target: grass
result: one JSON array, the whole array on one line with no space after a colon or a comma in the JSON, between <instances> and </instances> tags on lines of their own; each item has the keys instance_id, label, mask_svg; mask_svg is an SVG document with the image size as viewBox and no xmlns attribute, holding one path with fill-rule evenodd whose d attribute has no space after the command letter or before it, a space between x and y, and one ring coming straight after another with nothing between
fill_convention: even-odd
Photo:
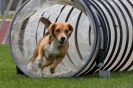
<instances>
[{"instance_id":1,"label":"grass","mask_svg":"<svg viewBox=\"0 0 133 88\"><path fill-rule=\"evenodd\" d=\"M13 15L7 15L6 19L12 19ZM0 15L0 19L4 18L3 17L3 15Z\"/></svg>"},{"instance_id":2,"label":"grass","mask_svg":"<svg viewBox=\"0 0 133 88\"><path fill-rule=\"evenodd\" d=\"M102 78L98 76L98 73L88 75L88 76L79 77L63 78L53 77L55 78L50 77L52 78L32 78L22 75L15 75L16 73L16 67L11 57L9 52L8 45L4 44L0 44L0 88L133 88L133 71L126 72L128 71L120 72L111 72L111 77L106 77Z\"/></svg>"}]
</instances>

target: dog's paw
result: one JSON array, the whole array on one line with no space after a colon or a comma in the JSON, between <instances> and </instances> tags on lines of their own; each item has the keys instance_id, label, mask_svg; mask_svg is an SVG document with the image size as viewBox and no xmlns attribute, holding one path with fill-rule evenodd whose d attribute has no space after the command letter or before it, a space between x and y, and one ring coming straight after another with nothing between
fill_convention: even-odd
<instances>
[{"instance_id":1,"label":"dog's paw","mask_svg":"<svg viewBox=\"0 0 133 88\"><path fill-rule=\"evenodd\" d=\"M32 64L34 63L30 62L29 62L27 66L27 68L29 71L33 70L33 65Z\"/></svg>"},{"instance_id":2,"label":"dog's paw","mask_svg":"<svg viewBox=\"0 0 133 88\"><path fill-rule=\"evenodd\" d=\"M53 74L55 73L55 70L54 69L50 69L50 73Z\"/></svg>"},{"instance_id":3,"label":"dog's paw","mask_svg":"<svg viewBox=\"0 0 133 88\"><path fill-rule=\"evenodd\" d=\"M40 67L41 69L43 62L42 61L37 61L36 63L39 69Z\"/></svg>"},{"instance_id":4,"label":"dog's paw","mask_svg":"<svg viewBox=\"0 0 133 88\"><path fill-rule=\"evenodd\" d=\"M40 67L37 72L37 75L38 73L40 77L41 76L42 78L43 74L43 72Z\"/></svg>"}]
</instances>

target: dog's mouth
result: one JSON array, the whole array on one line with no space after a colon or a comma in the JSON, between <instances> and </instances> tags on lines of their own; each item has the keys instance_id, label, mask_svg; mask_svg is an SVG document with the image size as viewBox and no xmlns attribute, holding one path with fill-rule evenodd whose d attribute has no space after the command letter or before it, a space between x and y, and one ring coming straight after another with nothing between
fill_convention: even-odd
<instances>
[{"instance_id":1,"label":"dog's mouth","mask_svg":"<svg viewBox=\"0 0 133 88\"><path fill-rule=\"evenodd\" d=\"M58 39L59 45L62 45L60 46L64 45L67 39L67 37L65 36L63 36Z\"/></svg>"},{"instance_id":2,"label":"dog's mouth","mask_svg":"<svg viewBox=\"0 0 133 88\"><path fill-rule=\"evenodd\" d=\"M64 45L65 42L63 41L59 41L59 43L61 46Z\"/></svg>"}]
</instances>

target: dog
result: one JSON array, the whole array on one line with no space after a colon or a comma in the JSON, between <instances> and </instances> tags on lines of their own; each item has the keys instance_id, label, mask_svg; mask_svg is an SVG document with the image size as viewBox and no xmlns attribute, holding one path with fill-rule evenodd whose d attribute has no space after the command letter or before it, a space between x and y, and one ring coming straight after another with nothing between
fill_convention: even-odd
<instances>
[{"instance_id":1,"label":"dog","mask_svg":"<svg viewBox=\"0 0 133 88\"><path fill-rule=\"evenodd\" d=\"M36 57L38 57L37 59L37 63L38 69L37 73L41 75L39 76L43 76L43 74L42 73L44 68L50 66L50 72L51 74L55 73L55 69L57 66L63 59L67 53L69 45L68 40L74 30L73 26L70 23L66 22L59 22L51 23L50 21L43 17L40 17L40 22L41 22L47 27L48 31L49 32L45 33L43 37L39 40L37 45L34 51L33 55L30 59L28 64L27 67L28 70L32 70L32 64L34 61ZM43 56L46 60L43 65Z\"/></svg>"}]
</instances>

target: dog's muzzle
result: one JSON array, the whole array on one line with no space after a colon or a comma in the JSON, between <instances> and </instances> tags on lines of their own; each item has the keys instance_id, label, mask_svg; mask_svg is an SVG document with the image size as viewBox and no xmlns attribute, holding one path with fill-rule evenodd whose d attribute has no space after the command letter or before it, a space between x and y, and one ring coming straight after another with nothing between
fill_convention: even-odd
<instances>
[{"instance_id":1,"label":"dog's muzzle","mask_svg":"<svg viewBox=\"0 0 133 88\"><path fill-rule=\"evenodd\" d=\"M65 41L66 43L67 37L63 36L62 36L59 40L59 44L62 45L64 45Z\"/></svg>"}]
</instances>

